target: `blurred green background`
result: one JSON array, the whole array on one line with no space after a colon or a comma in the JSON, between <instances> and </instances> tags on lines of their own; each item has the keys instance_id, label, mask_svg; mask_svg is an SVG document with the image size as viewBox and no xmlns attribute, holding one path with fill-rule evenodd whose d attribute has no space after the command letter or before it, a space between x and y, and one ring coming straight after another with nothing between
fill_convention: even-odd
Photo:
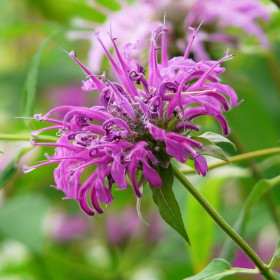
<instances>
[{"instance_id":1,"label":"blurred green background","mask_svg":"<svg viewBox=\"0 0 280 280\"><path fill-rule=\"evenodd\" d=\"M53 166L43 167L25 175L21 171L23 163L31 165L43 159L46 152L52 153L52 149L36 147L19 159L19 153L23 146L28 146L28 141L4 141L0 141L0 169L7 179L2 176L0 195L0 280L67 279L125 279L174 280L181 279L199 272L218 254L225 239L224 234L176 181L173 189L180 204L192 247L185 244L178 234L162 222L152 201L150 191L146 188L142 202L142 214L149 226L139 220L136 211L136 200L131 190L114 191L115 201L103 214L90 219L83 214L75 201L62 200L63 193L49 187L53 182ZM77 65L59 49L75 50L80 60L87 64L90 43L86 40L69 40L67 34L74 30L89 30L76 27L74 19L81 19L102 23L106 18L103 14L88 6L86 1L54 0L1 0L0 5L0 121L1 133L28 135L30 130L25 121L16 117L23 116L23 89L32 58L43 41L56 31L57 32L44 51L39 68L35 112L44 113L71 98L80 105L93 106L99 96L93 92L83 92L80 88L84 75ZM274 11L271 21L263 26L271 44L270 50L246 51L235 51L236 57L225 64L227 70L222 76L223 82L233 86L240 98L245 100L242 105L226 115L232 130L230 138L237 146L237 152L226 145L222 145L228 156L279 146L280 130L280 14ZM235 222L250 191L259 179L276 177L280 170L280 154L211 171L205 178L189 174L189 179L199 188L212 204L231 225ZM273 254L279 232L266 205L266 200L262 197L254 204L243 236L265 261ZM280 186L276 185L270 192L277 214L280 220ZM205 130L220 133L220 128L212 119L204 117L200 120ZM114 12L121 7L116 1L98 1ZM236 262L241 266L252 267L239 251ZM246 275L227 279L252 279ZM37 129L43 124L33 123Z\"/></svg>"}]
</instances>

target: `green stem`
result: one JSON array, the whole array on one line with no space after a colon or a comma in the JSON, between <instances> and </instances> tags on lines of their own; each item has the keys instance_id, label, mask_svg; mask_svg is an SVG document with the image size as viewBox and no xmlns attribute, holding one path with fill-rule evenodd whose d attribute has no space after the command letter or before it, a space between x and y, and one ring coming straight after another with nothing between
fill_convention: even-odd
<instances>
[{"instance_id":1,"label":"green stem","mask_svg":"<svg viewBox=\"0 0 280 280\"><path fill-rule=\"evenodd\" d=\"M246 153L228 158L231 163L236 163L265 156L273 155L277 153L280 153L280 147L277 147L273 148L267 149ZM209 170L226 165L229 163L227 162L222 161L217 163L211 164L208 166ZM197 172L193 169L180 169L180 171L184 174L190 174L195 173Z\"/></svg>"},{"instance_id":2,"label":"green stem","mask_svg":"<svg viewBox=\"0 0 280 280\"><path fill-rule=\"evenodd\" d=\"M200 204L210 216L227 235L238 245L251 260L255 264L259 271L266 279L271 280L276 280L276 278L270 270L268 266L261 261L261 260L247 243L234 231L218 213L200 193L187 179L173 163L171 163L173 168L174 174L175 176L181 183L193 196Z\"/></svg>"},{"instance_id":3,"label":"green stem","mask_svg":"<svg viewBox=\"0 0 280 280\"><path fill-rule=\"evenodd\" d=\"M30 135L26 135L8 134L0 134L0 140L7 140L18 141L23 140L30 141L31 137ZM57 138L52 136L45 136L39 135L35 137L37 138L35 139L43 141L57 142Z\"/></svg>"}]
</instances>

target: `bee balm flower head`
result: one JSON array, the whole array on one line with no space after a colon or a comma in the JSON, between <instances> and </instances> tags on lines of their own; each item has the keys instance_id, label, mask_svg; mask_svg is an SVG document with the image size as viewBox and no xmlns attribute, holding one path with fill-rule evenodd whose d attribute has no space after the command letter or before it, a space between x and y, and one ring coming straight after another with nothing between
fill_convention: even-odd
<instances>
[{"instance_id":1,"label":"bee balm flower head","mask_svg":"<svg viewBox=\"0 0 280 280\"><path fill-rule=\"evenodd\" d=\"M228 53L218 61L196 62L188 58L192 41L188 46L184 56L168 60L166 50L166 25L162 25L153 32L150 44L148 74L138 61L131 58L130 54L134 46L128 43L121 52L118 48L112 34L108 34L116 54L115 60L104 45L99 33L95 34L111 64L119 81L110 81L105 74L98 76L91 73L76 57L75 52L70 52L69 56L78 63L87 75L88 80L83 83L84 90L99 90L102 106L86 107L64 106L53 109L43 116L36 114L35 119L53 124L32 134L34 138L39 133L52 129L58 130L61 134L56 143L38 143L35 138L32 145L56 146L54 156L47 155L47 161L36 166L24 168L26 172L51 163L59 164L54 173L57 189L63 190L67 198L77 200L81 208L89 215L104 212L99 203L110 205L113 200L112 186L122 190L132 186L134 192L137 197L141 197L141 192L139 188L145 179L153 187L161 188L162 181L157 171L157 166L167 167L172 157L182 163L192 159L197 172L205 176L208 170L206 160L200 152L203 147L202 143L191 138L191 131L200 129L195 123L195 119L202 115L209 115L215 118L220 124L225 135L229 134L229 127L223 115L223 111L228 111L230 107L239 105L238 98L235 92L230 86L221 84L219 76L225 69L220 67L221 63L233 57ZM51 119L50 115L59 111L65 112L64 118L60 120ZM90 166L95 168L83 182L81 177ZM161 35L161 47L157 46L157 40ZM161 52L161 61L158 63L158 52ZM197 31L193 31L193 40Z\"/></svg>"}]
</instances>

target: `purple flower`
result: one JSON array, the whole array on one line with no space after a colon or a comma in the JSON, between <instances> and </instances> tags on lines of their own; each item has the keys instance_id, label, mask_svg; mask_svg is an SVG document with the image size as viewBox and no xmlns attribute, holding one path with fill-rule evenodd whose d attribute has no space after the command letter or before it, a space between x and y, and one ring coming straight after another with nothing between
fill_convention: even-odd
<instances>
[{"instance_id":1,"label":"purple flower","mask_svg":"<svg viewBox=\"0 0 280 280\"><path fill-rule=\"evenodd\" d=\"M131 238L137 236L138 236L141 231L141 221L138 217L136 212L135 209L127 208L125 210L119 213L108 216L107 223L106 222L107 227L107 231L108 238L110 242L116 245L121 245Z\"/></svg>"},{"instance_id":2,"label":"purple flower","mask_svg":"<svg viewBox=\"0 0 280 280\"><path fill-rule=\"evenodd\" d=\"M145 218L150 225L149 227L143 227L143 224L139 218L135 209L130 207L128 207L120 212L115 213L108 215L106 223L107 229L106 233L110 242L117 246L121 246L127 243L131 239L137 239L141 236L145 236L146 239L151 247L161 241L165 235L164 229L162 226L159 214L147 212Z\"/></svg>"},{"instance_id":3,"label":"purple flower","mask_svg":"<svg viewBox=\"0 0 280 280\"><path fill-rule=\"evenodd\" d=\"M121 3L121 9L114 12L106 9L95 1L91 1L95 9L108 16L108 20L101 25L95 26L93 23L85 22L81 20L75 22L82 27L95 28L102 32L106 32L110 29L112 24L114 33L123 35L118 39L120 44L123 45L127 42L137 42L137 49L135 49L135 55L146 61L140 55L147 46L147 38L152 30L158 26L158 21L162 18L164 13L167 15L166 22L167 27L170 31L169 37L182 52L185 50L187 42L191 40L192 35L188 31L189 26L197 27L203 21L200 32L194 44L193 52L197 60L209 60L209 55L205 48L205 44L225 43L227 47L238 47L242 36L242 31L249 35L256 36L260 42L263 48L267 48L269 44L267 38L258 22L259 19L265 20L269 20L269 14L265 6L259 0L237 0L233 1L227 0L181 0L177 1L167 0L137 0L132 3ZM93 32L76 31L69 34L70 38L90 40L92 46L89 55L89 67L95 72L100 71L102 61L104 53L101 45L97 43ZM225 29L229 27L239 28L240 35L231 34ZM111 43L110 38L104 38L103 43L106 48L111 48ZM174 50L174 46L167 44L169 53ZM136 48L134 45L130 48Z\"/></svg>"},{"instance_id":4,"label":"purple flower","mask_svg":"<svg viewBox=\"0 0 280 280\"><path fill-rule=\"evenodd\" d=\"M198 26L203 20L203 25L210 26L214 26L215 31L210 33L206 31L202 32L198 35L198 39L194 44L194 48L197 48L196 57L198 59L206 59L209 57L203 45L204 42L224 42L229 44L234 47L238 45L240 37L230 35L224 32L224 29L228 27L236 27L241 29L248 35L256 36L263 48L268 48L269 44L267 37L257 22L260 17L263 20L269 20L269 16L268 12L262 4L261 2L254 0L241 0L237 1L221 0L199 0L193 5L188 14L185 21L185 26Z\"/></svg>"},{"instance_id":5,"label":"purple flower","mask_svg":"<svg viewBox=\"0 0 280 280\"><path fill-rule=\"evenodd\" d=\"M243 251L239 250L237 250L236 257L234 262L232 266L240 268L241 267L247 269L254 269L255 267L255 266L252 262ZM252 279L263 279L261 275L251 275Z\"/></svg>"},{"instance_id":6,"label":"purple flower","mask_svg":"<svg viewBox=\"0 0 280 280\"><path fill-rule=\"evenodd\" d=\"M57 213L52 216L51 218L51 222L48 223L48 227L50 237L55 241L62 242L68 242L74 240L79 239L85 236L90 232L91 228L91 223L83 216L79 214L72 215L61 212L62 213Z\"/></svg>"},{"instance_id":7,"label":"purple flower","mask_svg":"<svg viewBox=\"0 0 280 280\"><path fill-rule=\"evenodd\" d=\"M34 139L31 145L40 146L52 146L56 147L54 156L47 155L47 161L32 167L25 167L25 173L39 167L56 162L59 166L54 170L55 188L62 190L66 195L65 199L76 199L83 211L92 216L96 213L104 213L100 203L110 205L114 198L112 194L112 188L114 184L122 190L132 186L134 192L137 197L141 197L141 192L139 188L145 179L152 187L161 187L162 181L156 169L158 165L167 167L172 157L183 163L190 159L194 161L197 172L205 176L208 170L205 158L200 154L203 144L191 138L191 131L201 129L193 123L197 117L203 115L210 115L217 119L221 125L224 134L229 134L229 127L223 115L223 111L227 111L232 107L239 105L238 98L235 92L230 86L221 84L219 76L225 69L220 67L221 63L233 57L228 53L218 61L196 62L188 58L191 43L187 48L184 56L167 59L166 42L166 27L163 25L152 34L149 57L148 78L145 70L138 61L131 58L130 54L131 44L127 44L121 53L119 50L112 35L108 34L116 54L116 60L108 51L98 33L96 35L116 74L119 82L111 82L105 75L97 76L91 73L76 57L75 52L70 52L69 56L78 63L87 75L88 81L83 83L100 92L101 106L87 107L63 106L53 109L43 116L35 115L36 120L48 122L53 125L32 133ZM56 143L41 143L36 141L36 134L53 129L58 130L60 135ZM64 112L63 120L57 120L49 117L56 112ZM85 179L81 178L85 170L91 174ZM158 50L161 49L161 63L158 62ZM161 48L157 47L157 40L161 36Z\"/></svg>"}]
</instances>

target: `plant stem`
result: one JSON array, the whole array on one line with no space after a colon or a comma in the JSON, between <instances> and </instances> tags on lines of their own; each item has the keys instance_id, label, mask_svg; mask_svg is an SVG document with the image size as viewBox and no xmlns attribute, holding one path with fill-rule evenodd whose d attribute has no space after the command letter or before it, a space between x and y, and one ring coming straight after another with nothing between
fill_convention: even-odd
<instances>
[{"instance_id":1,"label":"plant stem","mask_svg":"<svg viewBox=\"0 0 280 280\"><path fill-rule=\"evenodd\" d=\"M187 179L173 163L171 163L173 168L174 174L175 176L181 183L193 196L200 204L211 217L228 236L238 245L251 260L256 266L264 277L269 280L276 280L276 278L270 270L268 266L261 261L261 260L247 243L235 232L217 212L209 203L191 183Z\"/></svg>"},{"instance_id":2,"label":"plant stem","mask_svg":"<svg viewBox=\"0 0 280 280\"><path fill-rule=\"evenodd\" d=\"M272 148L250 152L228 158L231 163L235 163L245 161L252 159L261 157L266 156L273 155L277 153L280 153L280 147L274 147L276 148ZM209 170L229 164L226 162L222 161L217 163L211 164L208 166ZM197 172L193 169L187 169L189 170L184 169L180 169L180 171L184 174L190 174L195 173Z\"/></svg>"},{"instance_id":3,"label":"plant stem","mask_svg":"<svg viewBox=\"0 0 280 280\"><path fill-rule=\"evenodd\" d=\"M0 140L8 140L17 141L24 140L29 141L31 137L30 135L26 135L8 134L0 134ZM45 136L39 135L35 137L37 138L35 139L45 141L56 142L57 140L57 138L53 136L43 135Z\"/></svg>"}]
</instances>

